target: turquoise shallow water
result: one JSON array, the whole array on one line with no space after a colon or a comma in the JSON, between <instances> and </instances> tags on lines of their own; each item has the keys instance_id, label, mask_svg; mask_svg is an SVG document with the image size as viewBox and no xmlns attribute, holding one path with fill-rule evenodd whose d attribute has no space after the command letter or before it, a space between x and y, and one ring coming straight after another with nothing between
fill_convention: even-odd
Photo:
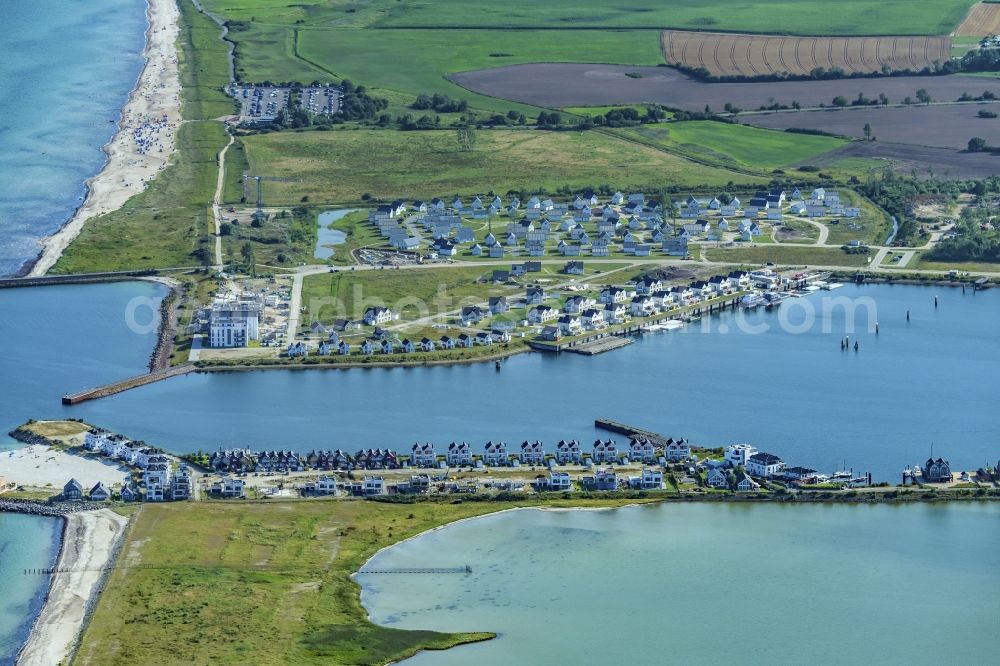
<instances>
[{"instance_id":1,"label":"turquoise shallow water","mask_svg":"<svg viewBox=\"0 0 1000 666\"><path fill-rule=\"evenodd\" d=\"M61 520L56 518L0 513L0 665L11 663L15 654L26 639L31 623L41 606L48 583L48 577L23 575L23 570L27 568L45 568L53 566L58 553L61 524Z\"/></svg>"},{"instance_id":2,"label":"turquoise shallow water","mask_svg":"<svg viewBox=\"0 0 1000 666\"><path fill-rule=\"evenodd\" d=\"M106 158L100 148L112 137L120 111L141 70L146 21L144 0L39 0L31 2L3 2L4 26L0 47L0 176L4 192L0 199L0 276L13 273L38 253L37 239L52 233L70 217L85 193L84 181L101 170Z\"/></svg>"},{"instance_id":3,"label":"turquoise shallow water","mask_svg":"<svg viewBox=\"0 0 1000 666\"><path fill-rule=\"evenodd\" d=\"M498 632L497 640L418 656L403 663L414 666L625 663L630 664L809 663L934 664L949 661L964 664L996 664L995 632L1000 620L1000 602L995 592L1000 564L1000 505L907 506L666 504L606 511L515 511L456 524L390 548L372 560L372 568L453 567L472 565L472 575L360 575L362 598L374 621L398 628Z\"/></svg>"}]
</instances>

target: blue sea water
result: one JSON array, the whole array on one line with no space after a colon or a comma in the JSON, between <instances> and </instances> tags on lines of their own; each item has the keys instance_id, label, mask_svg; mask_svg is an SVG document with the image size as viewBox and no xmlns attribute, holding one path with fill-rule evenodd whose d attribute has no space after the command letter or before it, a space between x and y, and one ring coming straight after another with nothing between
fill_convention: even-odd
<instances>
[{"instance_id":1,"label":"blue sea water","mask_svg":"<svg viewBox=\"0 0 1000 666\"><path fill-rule=\"evenodd\" d=\"M38 240L55 232L73 213L86 194L85 181L100 171L106 160L101 148L114 134L121 110L141 70L146 21L144 0L19 0L2 2L4 20L0 56L0 276L14 274L39 253ZM94 290L87 300L66 299L54 312L42 306L8 310L0 318L0 375L6 388L18 396L17 400L5 398L0 413L4 433L22 416L22 399L31 402L49 391L56 396L59 374L83 372L94 383L142 369L152 341L136 342L142 350L131 347L125 338L120 345L83 352L62 345L61 362L50 356L64 339L104 335L122 319L110 317L110 311L120 312L124 294L120 285L111 289ZM0 513L0 664L9 664L26 637L49 580L43 577L28 577L17 573L25 567L46 567L57 554L59 539L58 520ZM33 344L11 346L15 340L38 340L50 336L44 359L32 352ZM31 297L31 293L6 293L6 304ZM137 288L155 297L157 290L147 284ZM36 358L27 366L13 359Z\"/></svg>"},{"instance_id":2,"label":"blue sea water","mask_svg":"<svg viewBox=\"0 0 1000 666\"><path fill-rule=\"evenodd\" d=\"M4 20L3 35L0 39L0 193L0 275L11 275L39 253L38 240L56 231L71 216L85 194L84 181L99 172L106 160L101 148L113 136L119 114L141 70L146 21L144 0L37 0L30 2L2 1Z\"/></svg>"}]
</instances>

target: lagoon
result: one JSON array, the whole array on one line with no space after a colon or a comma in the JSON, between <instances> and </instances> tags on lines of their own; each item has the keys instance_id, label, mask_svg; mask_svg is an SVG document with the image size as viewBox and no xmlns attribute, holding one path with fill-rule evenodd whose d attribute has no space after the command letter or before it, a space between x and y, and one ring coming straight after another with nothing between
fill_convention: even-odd
<instances>
[{"instance_id":1,"label":"lagoon","mask_svg":"<svg viewBox=\"0 0 1000 666\"><path fill-rule=\"evenodd\" d=\"M359 575L363 602L374 622L398 628L498 632L495 640L439 652L426 652L402 663L412 666L495 665L518 663L845 663L940 663L943 657L964 664L996 663L995 631L1000 619L1000 604L995 593L1000 556L1000 506L996 504L886 505L666 504L601 511L516 510L462 522L390 547L371 560L372 568L449 567L472 565L471 575Z\"/></svg>"}]
</instances>

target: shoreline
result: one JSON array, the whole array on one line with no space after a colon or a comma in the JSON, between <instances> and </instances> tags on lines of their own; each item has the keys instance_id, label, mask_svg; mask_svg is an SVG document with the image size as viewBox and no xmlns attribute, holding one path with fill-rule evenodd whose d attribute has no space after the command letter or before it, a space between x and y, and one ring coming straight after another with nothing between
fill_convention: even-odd
<instances>
[{"instance_id":1,"label":"shoreline","mask_svg":"<svg viewBox=\"0 0 1000 666\"><path fill-rule=\"evenodd\" d=\"M33 623L27 640L18 652L14 663L18 666L27 666L63 663L71 654L93 605L107 568L116 558L128 519L108 509L95 510L64 515L60 548L56 563L57 571L51 576L41 609Z\"/></svg>"},{"instance_id":2,"label":"shoreline","mask_svg":"<svg viewBox=\"0 0 1000 666\"><path fill-rule=\"evenodd\" d=\"M42 276L48 272L90 219L119 209L133 196L143 191L150 180L166 167L175 150L174 133L182 121L180 111L180 85L176 45L179 34L179 9L172 0L147 0L147 27L143 52L144 65L134 86L121 110L114 135L101 149L106 155L106 162L99 172L85 181L86 193L84 200L57 231L39 241L41 249L33 260L29 259L17 273L30 277ZM160 147L156 152L146 152L155 145Z\"/></svg>"}]
</instances>

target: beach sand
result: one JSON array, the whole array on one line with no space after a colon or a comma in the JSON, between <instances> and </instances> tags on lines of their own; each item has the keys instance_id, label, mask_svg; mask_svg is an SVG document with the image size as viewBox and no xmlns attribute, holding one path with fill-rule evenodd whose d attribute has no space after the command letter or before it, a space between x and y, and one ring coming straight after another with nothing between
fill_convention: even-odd
<instances>
[{"instance_id":1,"label":"beach sand","mask_svg":"<svg viewBox=\"0 0 1000 666\"><path fill-rule=\"evenodd\" d=\"M34 445L10 451L0 451L0 475L19 485L43 488L51 485L55 495L71 478L75 478L88 490L100 481L109 487L122 483L128 473L127 468L108 460L97 458L86 458L70 454L42 445Z\"/></svg>"},{"instance_id":2,"label":"beach sand","mask_svg":"<svg viewBox=\"0 0 1000 666\"><path fill-rule=\"evenodd\" d=\"M123 109L116 134L104 148L109 160L100 173L87 181L88 195L69 221L54 234L41 241L42 249L40 256L30 270L29 276L43 276L58 260L67 246L78 236L86 222L92 218L118 209L130 198L144 189L149 181L165 168L174 150L175 133L181 121L180 108L180 89L176 45L179 32L179 13L175 0L148 0L147 15L149 23L144 51L145 65L136 85Z\"/></svg>"},{"instance_id":3,"label":"beach sand","mask_svg":"<svg viewBox=\"0 0 1000 666\"><path fill-rule=\"evenodd\" d=\"M96 592L104 568L110 561L127 522L126 518L108 509L66 515L62 544L57 566L60 572L54 574L45 603L33 627L28 641L16 661L17 666L49 666L63 662L67 657L83 625L92 595Z\"/></svg>"}]
</instances>

